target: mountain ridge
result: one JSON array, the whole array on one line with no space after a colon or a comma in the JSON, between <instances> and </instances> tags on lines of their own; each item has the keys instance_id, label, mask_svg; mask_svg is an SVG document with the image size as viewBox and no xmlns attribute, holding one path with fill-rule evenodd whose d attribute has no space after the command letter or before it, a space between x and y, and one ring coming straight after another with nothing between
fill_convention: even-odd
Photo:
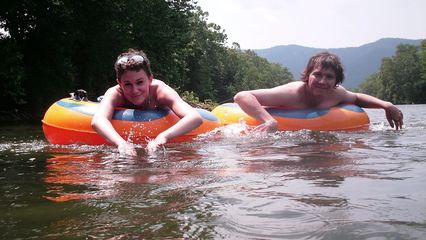
<instances>
[{"instance_id":1,"label":"mountain ridge","mask_svg":"<svg viewBox=\"0 0 426 240\"><path fill-rule=\"evenodd\" d=\"M373 42L356 47L334 48L320 48L306 47L294 44L273 46L274 47L263 49L252 49L259 56L265 58L271 62L280 64L285 67L287 67L294 77L294 79L299 79L301 73L304 69L310 57L314 54L321 51L328 51L337 54L341 60L345 70L345 79L342 85L350 89L360 86L358 85L371 75L379 70L383 58L395 55L396 51L396 47L400 44L404 44L419 45L423 39L386 38L385 38L383 38Z\"/></svg>"}]
</instances>

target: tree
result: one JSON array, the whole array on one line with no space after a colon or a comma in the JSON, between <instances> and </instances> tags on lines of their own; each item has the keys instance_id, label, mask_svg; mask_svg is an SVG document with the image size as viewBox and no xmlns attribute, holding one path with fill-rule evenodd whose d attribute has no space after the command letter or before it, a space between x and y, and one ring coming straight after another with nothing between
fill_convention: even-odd
<instances>
[{"instance_id":1,"label":"tree","mask_svg":"<svg viewBox=\"0 0 426 240\"><path fill-rule=\"evenodd\" d=\"M402 44L397 46L397 50L395 56L383 59L379 72L372 75L360 86L360 91L370 94L391 102L399 104L416 103L421 103L425 102L424 91L426 87L425 83L422 79L422 72L420 62L422 51L419 52L419 47L407 44Z\"/></svg>"},{"instance_id":2,"label":"tree","mask_svg":"<svg viewBox=\"0 0 426 240\"><path fill-rule=\"evenodd\" d=\"M189 80L186 87L192 86L193 90L197 93L201 99L212 99L216 100L218 96L221 92L223 68L223 62L226 57L226 49L225 44L227 37L221 27L215 24L207 22L208 13L204 12L198 6L191 19L191 41L187 46L187 53L188 75Z\"/></svg>"},{"instance_id":3,"label":"tree","mask_svg":"<svg viewBox=\"0 0 426 240\"><path fill-rule=\"evenodd\" d=\"M375 73L371 75L364 81L363 81L359 87L360 88L355 90L355 91L359 91L367 94L375 96L379 98L383 98L384 97L379 95L382 91L382 87L383 87L380 81L379 73Z\"/></svg>"},{"instance_id":4,"label":"tree","mask_svg":"<svg viewBox=\"0 0 426 240\"><path fill-rule=\"evenodd\" d=\"M247 50L243 52L240 51L237 55L239 59L239 65L237 69L236 69L234 85L237 91L252 89L265 88L269 88L284 84L289 82L293 80L292 75L287 68L283 68L278 64L274 64L270 63L265 59L258 56L255 52L250 50Z\"/></svg>"},{"instance_id":5,"label":"tree","mask_svg":"<svg viewBox=\"0 0 426 240\"><path fill-rule=\"evenodd\" d=\"M419 94L417 89L415 88L415 84L420 78L420 71L418 63L419 62L418 55L418 47L413 45L403 44L397 46L397 50L396 54L393 58L394 64L395 65L394 74L399 88L397 92L398 94L397 102L402 103L411 103L416 102Z\"/></svg>"},{"instance_id":6,"label":"tree","mask_svg":"<svg viewBox=\"0 0 426 240\"><path fill-rule=\"evenodd\" d=\"M414 88L418 89L418 96L417 94L418 103L426 103L426 97L424 93L426 92L426 40L423 40L420 46L419 59L420 77L419 81L416 82Z\"/></svg>"},{"instance_id":7,"label":"tree","mask_svg":"<svg viewBox=\"0 0 426 240\"><path fill-rule=\"evenodd\" d=\"M20 105L26 104L25 95L25 90L23 84L24 79L26 78L24 70L22 61L23 57L16 48L16 43L12 39L8 38L6 39L1 39L0 49L0 53L4 56L0 62L0 101L5 108L10 108L11 106Z\"/></svg>"}]
</instances>

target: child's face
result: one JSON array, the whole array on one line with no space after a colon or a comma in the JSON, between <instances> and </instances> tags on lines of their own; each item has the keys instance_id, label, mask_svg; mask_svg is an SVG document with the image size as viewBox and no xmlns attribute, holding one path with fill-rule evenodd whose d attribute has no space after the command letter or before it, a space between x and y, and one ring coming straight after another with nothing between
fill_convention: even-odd
<instances>
[{"instance_id":1,"label":"child's face","mask_svg":"<svg viewBox=\"0 0 426 240\"><path fill-rule=\"evenodd\" d=\"M323 68L320 66L318 66L309 74L308 85L312 91L322 91L332 89L334 89L336 84L336 74L334 70L330 68Z\"/></svg>"},{"instance_id":2,"label":"child's face","mask_svg":"<svg viewBox=\"0 0 426 240\"><path fill-rule=\"evenodd\" d=\"M125 71L124 73L118 81L118 83L123 91L124 95L128 101L135 105L142 105L149 96L149 90L152 79L148 76L144 70L138 71Z\"/></svg>"}]
</instances>

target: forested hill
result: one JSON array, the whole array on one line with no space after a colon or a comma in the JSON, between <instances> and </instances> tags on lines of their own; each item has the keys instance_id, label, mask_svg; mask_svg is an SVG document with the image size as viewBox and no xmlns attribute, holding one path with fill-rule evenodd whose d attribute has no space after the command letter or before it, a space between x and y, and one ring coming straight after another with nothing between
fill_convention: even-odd
<instances>
[{"instance_id":1,"label":"forested hill","mask_svg":"<svg viewBox=\"0 0 426 240\"><path fill-rule=\"evenodd\" d=\"M389 57L395 54L397 45L402 44L420 45L422 40L414 40L394 38L384 38L372 43L366 44L359 47L339 48L335 48L325 49L305 47L296 45L288 45L278 46L266 49L262 49L254 50L258 55L267 59L271 62L280 64L288 68L293 75L295 79L299 79L301 73L305 67L308 60L312 55L320 51L325 50L335 53L340 57L344 65L346 77L343 83L344 86L351 89L359 86L359 84L372 74L378 71L381 64L381 60L385 57Z\"/></svg>"}]
</instances>

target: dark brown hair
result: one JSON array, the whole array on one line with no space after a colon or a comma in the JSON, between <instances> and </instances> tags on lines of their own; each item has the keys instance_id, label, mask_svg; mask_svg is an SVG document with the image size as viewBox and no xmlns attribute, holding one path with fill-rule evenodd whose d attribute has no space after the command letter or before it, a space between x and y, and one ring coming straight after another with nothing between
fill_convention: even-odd
<instances>
[{"instance_id":1,"label":"dark brown hair","mask_svg":"<svg viewBox=\"0 0 426 240\"><path fill-rule=\"evenodd\" d=\"M139 50L132 49L128 49L126 52L122 53L118 56L114 66L116 74L116 77L119 81L124 72L128 70L133 71L137 71L144 70L148 76L148 77L152 77L152 73L150 67L150 62L146 55L143 51ZM142 57L143 61L136 61L131 58L135 56L139 56Z\"/></svg>"},{"instance_id":2,"label":"dark brown hair","mask_svg":"<svg viewBox=\"0 0 426 240\"><path fill-rule=\"evenodd\" d=\"M315 68L320 67L324 69L333 69L336 75L336 86L343 82L344 78L344 70L339 57L336 55L332 53L326 51L315 54L309 60L307 65L305 69L301 75L301 80L304 82L308 82L309 76Z\"/></svg>"}]
</instances>

